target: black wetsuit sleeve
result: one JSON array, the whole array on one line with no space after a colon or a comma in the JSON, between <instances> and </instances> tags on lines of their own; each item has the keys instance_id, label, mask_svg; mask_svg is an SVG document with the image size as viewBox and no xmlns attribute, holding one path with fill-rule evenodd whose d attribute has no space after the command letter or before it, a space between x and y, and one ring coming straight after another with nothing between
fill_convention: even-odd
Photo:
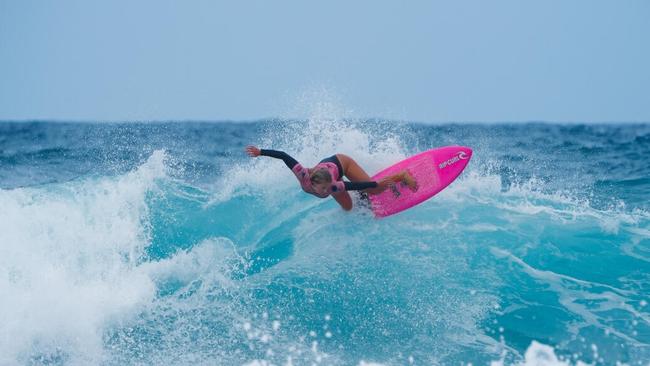
<instances>
[{"instance_id":1,"label":"black wetsuit sleeve","mask_svg":"<svg viewBox=\"0 0 650 366\"><path fill-rule=\"evenodd\" d=\"M344 184L346 191L359 190L361 190L369 188L376 188L378 185L378 183L374 181L362 182L349 182L345 181Z\"/></svg>"},{"instance_id":2,"label":"black wetsuit sleeve","mask_svg":"<svg viewBox=\"0 0 650 366\"><path fill-rule=\"evenodd\" d=\"M293 169L293 168L297 163L298 165L298 161L286 153L282 151L273 150L269 149L261 149L260 151L260 155L267 156L283 160L289 169Z\"/></svg>"}]
</instances>

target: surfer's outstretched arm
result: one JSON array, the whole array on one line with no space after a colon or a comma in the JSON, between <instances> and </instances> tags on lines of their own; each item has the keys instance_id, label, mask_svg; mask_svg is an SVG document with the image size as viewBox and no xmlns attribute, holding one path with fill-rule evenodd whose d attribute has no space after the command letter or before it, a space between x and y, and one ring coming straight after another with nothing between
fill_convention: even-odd
<instances>
[{"instance_id":1,"label":"surfer's outstretched arm","mask_svg":"<svg viewBox=\"0 0 650 366\"><path fill-rule=\"evenodd\" d=\"M263 156L267 156L283 160L286 165L289 169L293 169L299 162L286 153L282 151L267 149L260 149L254 146L250 145L246 147L247 154L252 157Z\"/></svg>"},{"instance_id":2,"label":"surfer's outstretched arm","mask_svg":"<svg viewBox=\"0 0 650 366\"><path fill-rule=\"evenodd\" d=\"M273 150L269 149L260 149L260 155L263 156L267 156L283 160L286 165L289 169L293 169L298 163L299 162L286 153L282 151Z\"/></svg>"}]
</instances>

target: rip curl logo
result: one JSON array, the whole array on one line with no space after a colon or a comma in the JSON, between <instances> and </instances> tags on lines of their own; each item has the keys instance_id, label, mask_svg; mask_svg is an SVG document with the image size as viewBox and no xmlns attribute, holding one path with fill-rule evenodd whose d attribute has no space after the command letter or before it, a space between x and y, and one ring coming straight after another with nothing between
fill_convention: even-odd
<instances>
[{"instance_id":1,"label":"rip curl logo","mask_svg":"<svg viewBox=\"0 0 650 366\"><path fill-rule=\"evenodd\" d=\"M442 169L459 161L460 160L464 160L468 159L467 153L463 151L459 151L455 156L439 164L439 168Z\"/></svg>"}]
</instances>

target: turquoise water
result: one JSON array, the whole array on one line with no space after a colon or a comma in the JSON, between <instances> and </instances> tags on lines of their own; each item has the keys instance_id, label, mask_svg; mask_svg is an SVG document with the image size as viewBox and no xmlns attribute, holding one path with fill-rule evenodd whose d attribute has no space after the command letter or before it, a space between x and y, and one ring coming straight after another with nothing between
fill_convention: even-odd
<instances>
[{"instance_id":1,"label":"turquoise water","mask_svg":"<svg viewBox=\"0 0 650 366\"><path fill-rule=\"evenodd\" d=\"M304 122L87 124L0 122L0 365L247 365L461 364L535 364L546 359L549 363L648 364L650 356L650 125L464 124L431 125L315 118ZM278 159L245 157L243 147L249 143L286 151L308 166L338 151L352 156L370 173L425 149L455 144L473 147L475 156L459 179L435 198L400 214L379 221L363 208L344 213L332 199L319 199L303 193L289 170Z\"/></svg>"}]
</instances>

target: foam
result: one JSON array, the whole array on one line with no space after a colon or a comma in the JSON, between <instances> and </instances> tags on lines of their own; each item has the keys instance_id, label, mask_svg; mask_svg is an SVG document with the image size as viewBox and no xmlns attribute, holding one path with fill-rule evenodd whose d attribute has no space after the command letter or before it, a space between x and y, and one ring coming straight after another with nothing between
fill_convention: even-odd
<instances>
[{"instance_id":1,"label":"foam","mask_svg":"<svg viewBox=\"0 0 650 366\"><path fill-rule=\"evenodd\" d=\"M515 366L571 366L570 362L562 359L557 356L553 347L541 343L533 340L524 354L524 359L512 364ZM489 364L492 366L503 366L507 364L503 360L493 361ZM577 366L585 366L588 364L579 360L574 364Z\"/></svg>"},{"instance_id":2,"label":"foam","mask_svg":"<svg viewBox=\"0 0 650 366\"><path fill-rule=\"evenodd\" d=\"M102 331L106 323L115 318L125 316L153 299L155 285L146 275L134 270L149 240L145 194L153 188L155 180L165 176L164 151L157 151L138 169L116 179L100 178L55 185L0 191L0 269L0 334L5 335L0 345L0 364L29 363L31 358L46 359L62 357L70 364L99 364L103 358Z\"/></svg>"},{"instance_id":3,"label":"foam","mask_svg":"<svg viewBox=\"0 0 650 366\"><path fill-rule=\"evenodd\" d=\"M608 209L599 209L592 207L589 201L584 199L578 199L569 192L556 191L552 192L546 192L539 188L544 184L535 178L519 183L503 186L501 179L497 174L481 173L476 169L470 168L454 183L437 195L434 199L437 203L468 205L473 204L488 205L504 213L526 216L545 216L562 223L575 222L579 220L595 222L605 233L618 234L621 229L635 233L643 233L642 229L638 228L639 224L649 221L650 216L648 212L638 209L628 211L622 203Z\"/></svg>"}]
</instances>

